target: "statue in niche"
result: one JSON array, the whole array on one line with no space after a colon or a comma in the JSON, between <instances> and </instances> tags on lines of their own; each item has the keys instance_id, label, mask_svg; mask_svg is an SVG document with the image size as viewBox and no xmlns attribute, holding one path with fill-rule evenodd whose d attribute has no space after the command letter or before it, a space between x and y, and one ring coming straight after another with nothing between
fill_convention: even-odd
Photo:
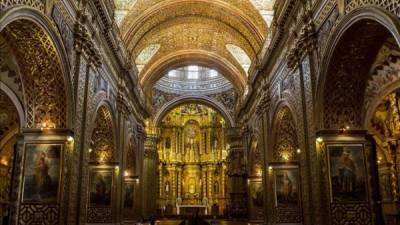
<instances>
[{"instance_id":1,"label":"statue in niche","mask_svg":"<svg viewBox=\"0 0 400 225\"><path fill-rule=\"evenodd\" d=\"M170 190L170 185L168 180L165 185L165 192L168 194Z\"/></svg>"},{"instance_id":2,"label":"statue in niche","mask_svg":"<svg viewBox=\"0 0 400 225\"><path fill-rule=\"evenodd\" d=\"M215 181L214 184L214 194L218 194L219 192L219 185L218 181Z\"/></svg>"},{"instance_id":3,"label":"statue in niche","mask_svg":"<svg viewBox=\"0 0 400 225\"><path fill-rule=\"evenodd\" d=\"M191 194L195 194L196 192L195 182L194 179L190 179L189 188L189 193Z\"/></svg>"},{"instance_id":4,"label":"statue in niche","mask_svg":"<svg viewBox=\"0 0 400 225\"><path fill-rule=\"evenodd\" d=\"M166 149L170 149L171 147L171 141L170 137L166 137L165 146Z\"/></svg>"},{"instance_id":5,"label":"statue in niche","mask_svg":"<svg viewBox=\"0 0 400 225\"><path fill-rule=\"evenodd\" d=\"M194 125L190 124L189 124L186 129L186 133L185 136L187 137L185 142L185 160L188 162L194 162L198 161L199 145L199 144L196 138L197 134L196 128Z\"/></svg>"}]
</instances>

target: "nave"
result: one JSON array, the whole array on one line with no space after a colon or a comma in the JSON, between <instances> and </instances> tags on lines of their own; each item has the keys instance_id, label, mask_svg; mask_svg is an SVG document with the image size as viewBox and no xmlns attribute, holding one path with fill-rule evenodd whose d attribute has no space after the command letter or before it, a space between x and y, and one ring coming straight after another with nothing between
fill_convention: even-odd
<instances>
[{"instance_id":1,"label":"nave","mask_svg":"<svg viewBox=\"0 0 400 225\"><path fill-rule=\"evenodd\" d=\"M400 4L398 0L95 0L0 0L0 225L100 225L155 224L164 225L187 224L254 225L259 224L284 225L400 225Z\"/></svg>"}]
</instances>

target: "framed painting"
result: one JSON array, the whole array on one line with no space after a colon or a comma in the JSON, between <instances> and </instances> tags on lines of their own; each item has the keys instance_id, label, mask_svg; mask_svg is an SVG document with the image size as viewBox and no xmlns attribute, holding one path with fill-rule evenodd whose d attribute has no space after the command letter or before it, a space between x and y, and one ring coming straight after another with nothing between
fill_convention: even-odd
<instances>
[{"instance_id":1,"label":"framed painting","mask_svg":"<svg viewBox=\"0 0 400 225\"><path fill-rule=\"evenodd\" d=\"M124 203L123 205L125 209L132 209L134 206L134 185L135 185L133 181L129 181L131 182L125 182L124 187Z\"/></svg>"},{"instance_id":2,"label":"framed painting","mask_svg":"<svg viewBox=\"0 0 400 225\"><path fill-rule=\"evenodd\" d=\"M63 144L57 144L34 143L34 144L25 144L25 153L23 179L23 191L22 202L37 203L42 203L54 204L58 202L61 179Z\"/></svg>"},{"instance_id":3,"label":"framed painting","mask_svg":"<svg viewBox=\"0 0 400 225\"><path fill-rule=\"evenodd\" d=\"M275 206L299 206L300 189L299 180L299 172L298 168L289 167L291 168L280 167L275 169L274 170L275 192Z\"/></svg>"},{"instance_id":4,"label":"framed painting","mask_svg":"<svg viewBox=\"0 0 400 225\"><path fill-rule=\"evenodd\" d=\"M114 173L112 168L100 169L91 169L90 175L89 198L89 205L92 207L111 207L112 194L113 178Z\"/></svg>"},{"instance_id":5,"label":"framed painting","mask_svg":"<svg viewBox=\"0 0 400 225\"><path fill-rule=\"evenodd\" d=\"M263 189L262 182L261 180L259 181L250 181L250 185L249 189L250 189L251 200L251 205L256 208L262 208L263 206Z\"/></svg>"},{"instance_id":6,"label":"framed painting","mask_svg":"<svg viewBox=\"0 0 400 225\"><path fill-rule=\"evenodd\" d=\"M329 169L331 200L333 202L358 202L367 201L366 167L364 157L364 149L362 144L331 144L327 146Z\"/></svg>"}]
</instances>

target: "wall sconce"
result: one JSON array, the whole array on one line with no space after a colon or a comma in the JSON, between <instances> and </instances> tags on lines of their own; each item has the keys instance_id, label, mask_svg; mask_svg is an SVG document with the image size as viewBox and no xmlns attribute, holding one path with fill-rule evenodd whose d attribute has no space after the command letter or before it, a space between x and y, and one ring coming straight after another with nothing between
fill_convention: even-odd
<instances>
[{"instance_id":1,"label":"wall sconce","mask_svg":"<svg viewBox=\"0 0 400 225\"><path fill-rule=\"evenodd\" d=\"M124 171L124 176L127 177L129 176L129 171L125 170L127 171Z\"/></svg>"},{"instance_id":2,"label":"wall sconce","mask_svg":"<svg viewBox=\"0 0 400 225\"><path fill-rule=\"evenodd\" d=\"M89 148L88 151L90 153L94 150L91 148Z\"/></svg>"},{"instance_id":3,"label":"wall sconce","mask_svg":"<svg viewBox=\"0 0 400 225\"><path fill-rule=\"evenodd\" d=\"M350 126L346 125L348 126L343 126L339 128L340 132L343 133L350 129Z\"/></svg>"},{"instance_id":4,"label":"wall sconce","mask_svg":"<svg viewBox=\"0 0 400 225\"><path fill-rule=\"evenodd\" d=\"M3 166L8 166L8 160L6 158L2 158L0 162L0 164L5 165Z\"/></svg>"},{"instance_id":5,"label":"wall sconce","mask_svg":"<svg viewBox=\"0 0 400 225\"><path fill-rule=\"evenodd\" d=\"M55 128L55 124L49 120L47 120L45 121L40 124L38 124L38 125L42 131L45 129Z\"/></svg>"},{"instance_id":6,"label":"wall sconce","mask_svg":"<svg viewBox=\"0 0 400 225\"><path fill-rule=\"evenodd\" d=\"M274 169L272 168L274 167L270 166L268 167L269 171L272 171Z\"/></svg>"},{"instance_id":7,"label":"wall sconce","mask_svg":"<svg viewBox=\"0 0 400 225\"><path fill-rule=\"evenodd\" d=\"M75 139L71 136L68 136L67 139L68 142L73 142L74 140Z\"/></svg>"},{"instance_id":8,"label":"wall sconce","mask_svg":"<svg viewBox=\"0 0 400 225\"><path fill-rule=\"evenodd\" d=\"M297 154L300 154L301 153L301 149L299 148L296 150Z\"/></svg>"},{"instance_id":9,"label":"wall sconce","mask_svg":"<svg viewBox=\"0 0 400 225\"><path fill-rule=\"evenodd\" d=\"M321 137L319 137L316 139L317 143L321 144L323 142L323 138Z\"/></svg>"},{"instance_id":10,"label":"wall sconce","mask_svg":"<svg viewBox=\"0 0 400 225\"><path fill-rule=\"evenodd\" d=\"M282 154L282 159L287 162L288 160L289 162L289 153L285 152Z\"/></svg>"}]
</instances>

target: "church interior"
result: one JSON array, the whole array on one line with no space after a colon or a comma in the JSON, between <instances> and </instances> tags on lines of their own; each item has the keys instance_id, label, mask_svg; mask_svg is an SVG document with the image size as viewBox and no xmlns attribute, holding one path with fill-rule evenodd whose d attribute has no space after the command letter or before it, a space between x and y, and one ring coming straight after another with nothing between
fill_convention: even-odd
<instances>
[{"instance_id":1,"label":"church interior","mask_svg":"<svg viewBox=\"0 0 400 225\"><path fill-rule=\"evenodd\" d=\"M167 225L190 224L254 225L400 225L400 1L396 0L0 0L0 225L63 225L100 224L109 225L152 224Z\"/></svg>"}]
</instances>

